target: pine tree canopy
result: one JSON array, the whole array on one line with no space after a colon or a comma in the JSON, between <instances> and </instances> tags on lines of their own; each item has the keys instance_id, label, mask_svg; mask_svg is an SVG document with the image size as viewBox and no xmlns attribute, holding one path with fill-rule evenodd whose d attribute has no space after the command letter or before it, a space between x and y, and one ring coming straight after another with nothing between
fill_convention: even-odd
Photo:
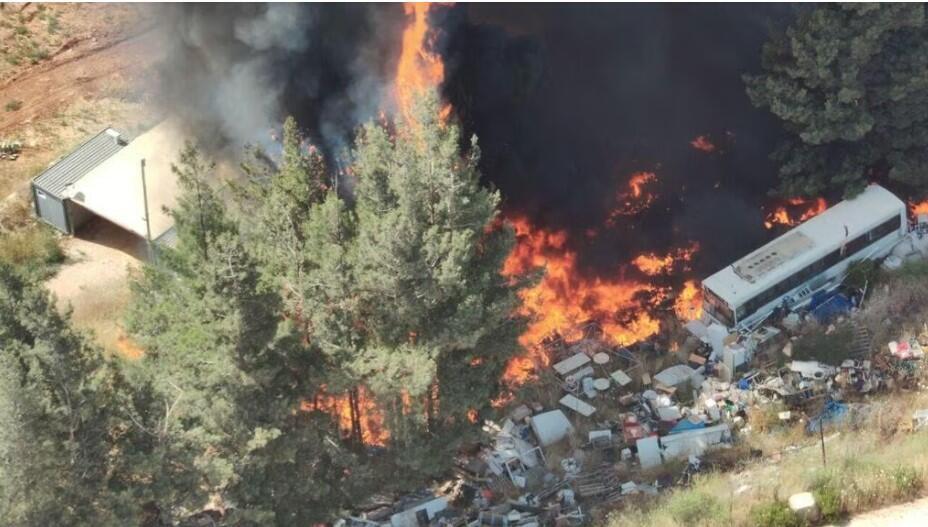
<instances>
[{"instance_id":1,"label":"pine tree canopy","mask_svg":"<svg viewBox=\"0 0 928 527\"><path fill-rule=\"evenodd\" d=\"M857 194L872 178L886 177L921 190L928 190L928 29L925 24L925 6L921 4L864 4L818 4L801 10L795 23L781 35L777 35L763 48L763 73L745 76L748 94L755 105L767 109L780 119L790 136L773 154L780 164L781 192L785 195Z\"/></svg>"}]
</instances>

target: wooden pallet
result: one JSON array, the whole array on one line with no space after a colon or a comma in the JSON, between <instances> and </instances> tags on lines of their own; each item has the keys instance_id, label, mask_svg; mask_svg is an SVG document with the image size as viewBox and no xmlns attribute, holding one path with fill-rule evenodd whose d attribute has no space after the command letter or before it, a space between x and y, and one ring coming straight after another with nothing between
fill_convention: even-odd
<instances>
[{"instance_id":1,"label":"wooden pallet","mask_svg":"<svg viewBox=\"0 0 928 527\"><path fill-rule=\"evenodd\" d=\"M873 338L871 332L865 327L852 319L851 323L853 331L853 338L850 355L852 358L860 360L867 359L872 355L872 344Z\"/></svg>"}]
</instances>

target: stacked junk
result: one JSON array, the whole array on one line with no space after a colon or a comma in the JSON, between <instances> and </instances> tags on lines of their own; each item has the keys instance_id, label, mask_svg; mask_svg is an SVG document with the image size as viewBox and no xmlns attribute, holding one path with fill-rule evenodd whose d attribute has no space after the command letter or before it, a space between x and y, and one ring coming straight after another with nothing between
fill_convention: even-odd
<instances>
[{"instance_id":1,"label":"stacked junk","mask_svg":"<svg viewBox=\"0 0 928 527\"><path fill-rule=\"evenodd\" d=\"M817 317L814 308L803 315L829 325L850 325L854 338L847 355L839 364L792 360L792 345L804 321L795 313L751 332L733 333L721 325L692 321L678 332L683 345L662 347L655 340L627 347L605 345L595 324L583 328L586 338L570 343L554 336L543 344L552 364L532 388L549 395L534 401L514 401L504 420L482 424L487 441L457 459L454 478L430 491L358 511L338 523L341 527L512 526L561 526L591 524L593 511L617 506L634 495L655 495L677 485L686 485L691 475L712 465L715 450L731 448L739 434L752 432L746 417L751 408L777 402L781 421L804 420L809 433L852 418L867 405L851 401L893 385L914 379L928 342L928 324L921 335L892 342L887 348L873 354L870 333L856 323L854 315L855 296L849 293L841 303L825 299L820 305L830 305L827 319ZM928 429L928 411L914 419Z\"/></svg>"}]
</instances>

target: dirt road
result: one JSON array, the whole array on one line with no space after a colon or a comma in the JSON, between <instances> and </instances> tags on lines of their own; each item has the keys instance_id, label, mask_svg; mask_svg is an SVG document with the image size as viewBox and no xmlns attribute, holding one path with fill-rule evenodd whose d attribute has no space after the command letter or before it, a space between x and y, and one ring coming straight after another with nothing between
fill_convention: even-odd
<instances>
[{"instance_id":1,"label":"dirt road","mask_svg":"<svg viewBox=\"0 0 928 527\"><path fill-rule=\"evenodd\" d=\"M133 81L158 58L158 32L142 29L142 33L128 36L120 35L110 40L100 40L91 36L85 44L76 43L74 47L63 51L48 63L44 63L0 84L0 101L20 101L22 105L18 111L0 113L0 136L12 135L15 129L38 120L54 115L59 109L81 99L94 99L103 92L116 90Z\"/></svg>"},{"instance_id":2,"label":"dirt road","mask_svg":"<svg viewBox=\"0 0 928 527\"><path fill-rule=\"evenodd\" d=\"M924 498L913 502L894 506L863 514L852 519L843 527L920 527L928 525L928 498Z\"/></svg>"}]
</instances>

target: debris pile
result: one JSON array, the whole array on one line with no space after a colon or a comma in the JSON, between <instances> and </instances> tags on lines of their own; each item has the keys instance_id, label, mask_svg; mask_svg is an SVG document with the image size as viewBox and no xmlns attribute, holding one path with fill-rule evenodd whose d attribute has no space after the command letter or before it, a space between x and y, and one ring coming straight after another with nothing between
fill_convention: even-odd
<instances>
[{"instance_id":1,"label":"debris pile","mask_svg":"<svg viewBox=\"0 0 928 527\"><path fill-rule=\"evenodd\" d=\"M16 160L19 156L22 150L22 143L18 141L14 141L0 140L0 160Z\"/></svg>"},{"instance_id":2,"label":"debris pile","mask_svg":"<svg viewBox=\"0 0 928 527\"><path fill-rule=\"evenodd\" d=\"M928 340L928 323L919 336L904 336L877 351L871 333L857 321L856 312L866 292L843 288L822 295L801 313L782 313L780 319L749 331L734 332L715 322L691 320L674 334L656 336L632 346L608 346L593 323L577 329L578 340L571 342L555 335L542 343L549 366L534 379L531 389L514 394L499 422L484 421L485 442L457 460L456 477L440 488L453 490L416 496L344 520L344 526L561 526L587 524L598 507L617 507L634 495L656 495L676 485L686 485L694 474L715 464L715 450L730 448L752 430L751 412L774 407L776 421L801 422L810 434L840 423L854 425L872 409L866 397L879 391L917 381ZM834 364L794 355L794 347L810 323L828 328L826 334L842 327L850 337L842 358ZM803 494L790 498L790 507L811 518L819 514L815 503ZM913 430L928 428L928 410L913 415Z\"/></svg>"}]
</instances>

